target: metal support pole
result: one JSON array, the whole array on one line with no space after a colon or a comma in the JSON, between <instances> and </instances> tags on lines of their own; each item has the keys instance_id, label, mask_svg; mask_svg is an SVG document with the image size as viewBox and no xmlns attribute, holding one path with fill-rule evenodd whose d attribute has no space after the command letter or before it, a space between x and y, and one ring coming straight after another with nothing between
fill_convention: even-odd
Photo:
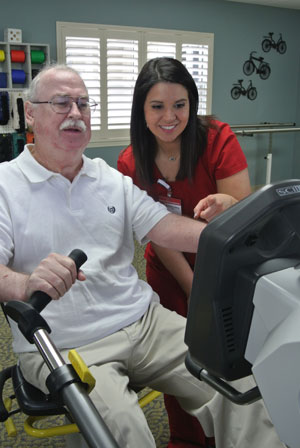
<instances>
[{"instance_id":1,"label":"metal support pole","mask_svg":"<svg viewBox=\"0 0 300 448\"><path fill-rule=\"evenodd\" d=\"M264 158L267 160L266 173L266 184L270 184L271 182L271 177L272 159L272 154L266 154L268 155Z\"/></svg>"},{"instance_id":2,"label":"metal support pole","mask_svg":"<svg viewBox=\"0 0 300 448\"><path fill-rule=\"evenodd\" d=\"M264 158L267 160L266 173L266 184L270 184L271 183L271 179L272 161L272 133L269 133L269 147L267 156Z\"/></svg>"}]
</instances>

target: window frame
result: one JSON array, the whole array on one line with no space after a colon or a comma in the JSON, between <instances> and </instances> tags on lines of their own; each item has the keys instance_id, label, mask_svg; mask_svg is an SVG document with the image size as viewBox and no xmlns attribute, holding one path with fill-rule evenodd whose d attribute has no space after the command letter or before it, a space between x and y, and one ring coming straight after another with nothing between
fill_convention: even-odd
<instances>
[{"instance_id":1,"label":"window frame","mask_svg":"<svg viewBox=\"0 0 300 448\"><path fill-rule=\"evenodd\" d=\"M101 130L97 131L92 131L92 136L88 147L126 146L129 142L129 129L111 130L107 130L107 97L106 44L106 39L111 38L138 40L138 74L147 60L147 41L172 42L176 42L176 59L182 61L182 44L208 45L208 51L207 98L206 96L207 114L211 114L212 100L213 67L214 33L192 32L188 31L139 27L108 25L57 21L56 26L57 48L57 59L58 63L66 63L66 37L100 38L100 83L101 87L100 91L101 105Z\"/></svg>"}]
</instances>

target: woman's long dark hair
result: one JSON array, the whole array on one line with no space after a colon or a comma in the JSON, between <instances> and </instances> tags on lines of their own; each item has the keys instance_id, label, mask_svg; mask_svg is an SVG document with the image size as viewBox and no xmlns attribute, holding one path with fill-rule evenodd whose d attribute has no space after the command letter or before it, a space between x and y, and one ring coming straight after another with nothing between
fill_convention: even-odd
<instances>
[{"instance_id":1,"label":"woman's long dark hair","mask_svg":"<svg viewBox=\"0 0 300 448\"><path fill-rule=\"evenodd\" d=\"M207 142L207 134L210 123L210 116L197 117L197 113L199 100L197 87L191 75L181 62L171 58L163 57L153 59L147 62L143 67L137 79L134 91L131 115L131 120L130 135L136 167L136 171L140 181L145 185L149 185L153 183L153 170L157 147L155 136L152 133L147 127L144 114L144 104L149 90L156 84L160 82L168 82L182 85L187 90L188 94L190 107L188 124L181 135L181 148L180 167L176 179L181 180L187 178L191 181L198 160L205 150Z\"/></svg>"}]
</instances>

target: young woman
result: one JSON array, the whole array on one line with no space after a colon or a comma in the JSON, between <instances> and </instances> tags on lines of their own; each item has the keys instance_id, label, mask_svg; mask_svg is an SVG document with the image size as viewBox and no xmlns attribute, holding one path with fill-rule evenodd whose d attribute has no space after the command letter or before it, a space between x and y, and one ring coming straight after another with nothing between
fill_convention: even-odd
<instances>
[{"instance_id":1,"label":"young woman","mask_svg":"<svg viewBox=\"0 0 300 448\"><path fill-rule=\"evenodd\" d=\"M251 193L246 159L234 134L228 125L208 116L197 117L198 101L198 92L194 80L182 63L173 58L155 58L146 63L139 74L134 91L131 120L131 145L121 152L118 161L118 169L124 174L132 177L135 184L144 189L156 200L163 202L171 211L191 217L204 219L208 221L225 209ZM160 297L161 303L166 307L182 315L187 316L188 300L191 290L195 258L193 254L177 252L161 248L151 243L147 245L145 253L147 280ZM165 403L169 418L171 439L168 447L185 447L206 446L206 440L202 429L198 421L184 412L173 397L165 396Z\"/></svg>"}]
</instances>

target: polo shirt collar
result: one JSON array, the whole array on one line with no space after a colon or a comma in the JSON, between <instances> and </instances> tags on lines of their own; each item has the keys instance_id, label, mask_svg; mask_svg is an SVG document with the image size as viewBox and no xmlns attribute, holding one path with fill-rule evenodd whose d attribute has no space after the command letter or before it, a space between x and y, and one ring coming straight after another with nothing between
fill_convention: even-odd
<instances>
[{"instance_id":1,"label":"polo shirt collar","mask_svg":"<svg viewBox=\"0 0 300 448\"><path fill-rule=\"evenodd\" d=\"M37 183L45 181L49 179L54 176L62 176L58 173L52 172L44 167L39 163L36 160L32 155L29 149L29 147L33 145L28 144L24 146L24 151L15 159L19 167L23 173L28 179L31 183ZM96 167L92 160L83 155L83 165L80 171L76 177L83 175L93 178L97 178L97 172Z\"/></svg>"}]
</instances>

